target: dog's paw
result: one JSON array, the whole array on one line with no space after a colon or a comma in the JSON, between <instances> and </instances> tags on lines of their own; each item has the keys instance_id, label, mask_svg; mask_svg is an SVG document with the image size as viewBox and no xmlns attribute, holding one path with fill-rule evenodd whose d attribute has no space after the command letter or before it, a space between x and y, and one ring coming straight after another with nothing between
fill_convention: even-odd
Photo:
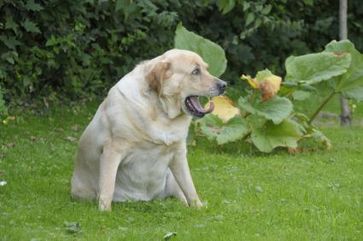
<instances>
[{"instance_id":1,"label":"dog's paw","mask_svg":"<svg viewBox=\"0 0 363 241\"><path fill-rule=\"evenodd\" d=\"M192 203L191 201L190 206L195 208L200 209L204 206L202 202L198 199L194 199L196 200L192 200Z\"/></svg>"},{"instance_id":2,"label":"dog's paw","mask_svg":"<svg viewBox=\"0 0 363 241\"><path fill-rule=\"evenodd\" d=\"M112 202L108 202L101 199L99 199L99 203L98 207L100 211L110 211L112 210L111 203Z\"/></svg>"}]
</instances>

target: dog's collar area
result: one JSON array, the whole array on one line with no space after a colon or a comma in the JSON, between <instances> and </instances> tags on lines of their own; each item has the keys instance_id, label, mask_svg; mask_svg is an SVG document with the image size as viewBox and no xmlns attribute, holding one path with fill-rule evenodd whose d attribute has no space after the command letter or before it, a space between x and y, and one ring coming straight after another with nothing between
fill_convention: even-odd
<instances>
[{"instance_id":1,"label":"dog's collar area","mask_svg":"<svg viewBox=\"0 0 363 241\"><path fill-rule=\"evenodd\" d=\"M214 107L213 101L212 103L211 101L209 107L206 111L201 105L198 96L188 96L185 100L185 104L186 108L190 114L196 117L200 118L209 113L213 111Z\"/></svg>"}]
</instances>

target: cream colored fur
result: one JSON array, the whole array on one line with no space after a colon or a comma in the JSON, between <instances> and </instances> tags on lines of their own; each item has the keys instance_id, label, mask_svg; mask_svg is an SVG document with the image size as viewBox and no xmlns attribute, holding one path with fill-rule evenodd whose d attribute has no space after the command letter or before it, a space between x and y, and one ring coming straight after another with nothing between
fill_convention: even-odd
<instances>
[{"instance_id":1,"label":"cream colored fur","mask_svg":"<svg viewBox=\"0 0 363 241\"><path fill-rule=\"evenodd\" d=\"M192 117L186 109L184 102L187 96L194 95L214 96L220 94L216 85L222 81L208 74L207 66L201 58L193 52L173 49L158 57L142 63L124 77L114 86L110 90L106 98L101 104L92 120L85 130L80 139L71 185L72 197L86 199L98 199L99 210L111 210L111 201L142 200L147 201L155 198L176 197L186 204L192 206L201 207L202 203L199 198L192 180L187 160L187 152L186 141L188 130ZM196 66L200 67L201 73L198 77L190 74Z\"/></svg>"}]
</instances>

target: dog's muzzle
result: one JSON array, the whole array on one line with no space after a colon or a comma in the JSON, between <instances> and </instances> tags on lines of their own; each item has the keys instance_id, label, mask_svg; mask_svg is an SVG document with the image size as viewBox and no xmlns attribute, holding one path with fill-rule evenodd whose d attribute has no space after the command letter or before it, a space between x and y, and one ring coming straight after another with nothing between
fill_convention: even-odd
<instances>
[{"instance_id":1,"label":"dog's muzzle","mask_svg":"<svg viewBox=\"0 0 363 241\"><path fill-rule=\"evenodd\" d=\"M217 84L218 95L220 95L224 93L226 89L227 85L228 84L224 81L219 79L217 79L217 83L216 86Z\"/></svg>"}]
</instances>

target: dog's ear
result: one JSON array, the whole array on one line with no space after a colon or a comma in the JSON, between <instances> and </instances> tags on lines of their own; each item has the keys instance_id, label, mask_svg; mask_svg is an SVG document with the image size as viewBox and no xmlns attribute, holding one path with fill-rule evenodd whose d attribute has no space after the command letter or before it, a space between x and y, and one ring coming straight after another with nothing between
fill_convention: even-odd
<instances>
[{"instance_id":1,"label":"dog's ear","mask_svg":"<svg viewBox=\"0 0 363 241\"><path fill-rule=\"evenodd\" d=\"M171 77L171 73L170 68L171 64L168 62L164 61L160 61L154 65L149 73L147 74L146 78L149 83L151 89L153 90L160 95L162 90L163 81Z\"/></svg>"}]
</instances>

